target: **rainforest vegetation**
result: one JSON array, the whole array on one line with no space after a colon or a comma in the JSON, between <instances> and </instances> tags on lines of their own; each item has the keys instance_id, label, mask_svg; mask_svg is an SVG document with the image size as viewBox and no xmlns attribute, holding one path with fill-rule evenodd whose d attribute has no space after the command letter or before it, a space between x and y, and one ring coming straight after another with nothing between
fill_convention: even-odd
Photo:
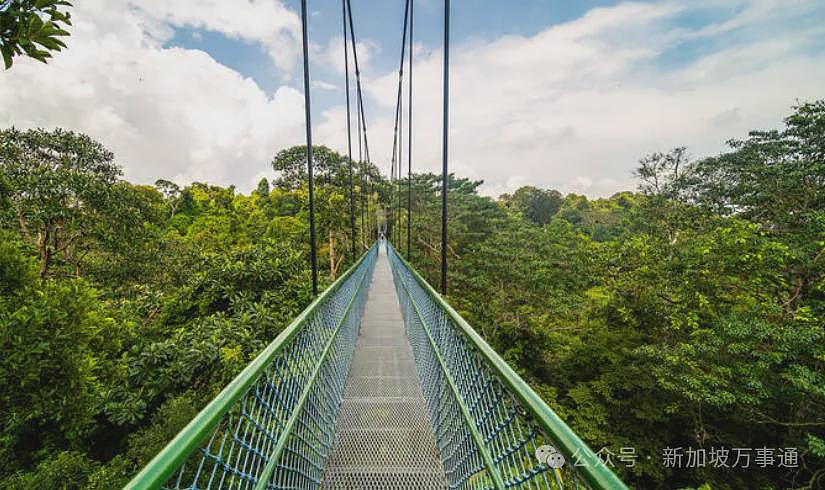
<instances>
[{"instance_id":1,"label":"rainforest vegetation","mask_svg":"<svg viewBox=\"0 0 825 490\"><path fill-rule=\"evenodd\" d=\"M597 199L527 186L495 199L477 194L481 182L449 176L449 301L594 449L634 447L639 457L633 468L618 464L614 470L634 488L822 488L825 477L825 100L796 106L779 130L754 131L717 156L695 160L684 147L643 157L637 170L640 188ZM0 432L0 488L112 489L121 487L310 302L308 194L303 147L284 149L272 158L273 180L264 179L251 194L199 182L183 186L161 179L151 186L126 183L114 154L88 136L67 130L9 130L0 131ZM406 249L406 213L394 212L400 199L406 204L406 181L389 183L374 165L358 162L353 176L357 231L354 255L351 251L348 159L324 147L315 148L319 260L322 286L332 282L372 243L378 226L387 226L399 252ZM437 285L440 250L440 175L413 175L411 262ZM666 447L797 449L796 465L672 468L661 463Z\"/></svg>"}]
</instances>

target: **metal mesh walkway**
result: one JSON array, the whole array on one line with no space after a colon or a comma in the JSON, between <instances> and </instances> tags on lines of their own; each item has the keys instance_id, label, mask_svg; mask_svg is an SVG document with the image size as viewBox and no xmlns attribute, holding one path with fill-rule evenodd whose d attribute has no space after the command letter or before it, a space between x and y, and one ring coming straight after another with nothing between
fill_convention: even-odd
<instances>
[{"instance_id":1,"label":"metal mesh walkway","mask_svg":"<svg viewBox=\"0 0 825 490\"><path fill-rule=\"evenodd\" d=\"M433 435L429 416L407 337L389 263L385 249L381 247L375 268L350 372L337 418L335 443L322 484L322 488L335 489L441 489L447 486L444 472Z\"/></svg>"}]
</instances>

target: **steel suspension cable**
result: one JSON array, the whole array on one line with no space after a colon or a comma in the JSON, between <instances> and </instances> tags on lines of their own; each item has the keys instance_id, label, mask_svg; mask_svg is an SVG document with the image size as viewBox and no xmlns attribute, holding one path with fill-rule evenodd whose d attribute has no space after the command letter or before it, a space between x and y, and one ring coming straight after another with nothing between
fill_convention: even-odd
<instances>
[{"instance_id":1,"label":"steel suspension cable","mask_svg":"<svg viewBox=\"0 0 825 490\"><path fill-rule=\"evenodd\" d=\"M351 236L351 253L354 260L356 256L355 208L353 176L352 144L351 137L350 99L349 78L349 68L348 43L346 5L346 1L342 0L342 15L344 50L345 72L346 110L347 143L349 171L350 218Z\"/></svg>"},{"instance_id":2,"label":"steel suspension cable","mask_svg":"<svg viewBox=\"0 0 825 490\"><path fill-rule=\"evenodd\" d=\"M315 228L314 201L313 160L310 94L309 63L308 35L307 22L307 0L301 0L302 28L303 60L304 87L306 138L306 153L308 172L309 198L310 242L311 265L312 271L312 287L313 295L317 295L318 291L318 281Z\"/></svg>"},{"instance_id":3,"label":"steel suspension cable","mask_svg":"<svg viewBox=\"0 0 825 490\"><path fill-rule=\"evenodd\" d=\"M449 45L450 23L450 0L444 0L444 36L443 77L443 118L442 141L442 212L441 235L442 240L441 249L441 291L442 295L447 295L447 203L448 181L448 125L449 119L448 115L449 101Z\"/></svg>"},{"instance_id":4,"label":"steel suspension cable","mask_svg":"<svg viewBox=\"0 0 825 490\"><path fill-rule=\"evenodd\" d=\"M401 197L402 175L403 153L402 149L403 147L403 96L399 106L400 110L399 111L400 116L399 119L399 153L397 163L398 167L396 193L396 211L398 223L397 242L401 247L402 236L401 217Z\"/></svg>"},{"instance_id":5,"label":"steel suspension cable","mask_svg":"<svg viewBox=\"0 0 825 490\"><path fill-rule=\"evenodd\" d=\"M390 196L389 209L391 218L390 221L390 240L394 242L396 229L396 219L393 195L396 179L396 174L397 164L396 166L397 150L398 122L399 115L398 112L399 107L397 99L393 133L393 140L390 175Z\"/></svg>"},{"instance_id":6,"label":"steel suspension cable","mask_svg":"<svg viewBox=\"0 0 825 490\"><path fill-rule=\"evenodd\" d=\"M365 224L365 193L366 191L365 186L366 182L365 173L365 168L366 168L362 159L361 136L361 132L360 117L357 117L358 153L359 175L360 180L359 185L360 192L359 193L360 197L361 217L361 237L365 244L367 240L364 235L366 231Z\"/></svg>"},{"instance_id":7,"label":"steel suspension cable","mask_svg":"<svg viewBox=\"0 0 825 490\"><path fill-rule=\"evenodd\" d=\"M408 102L408 170L407 178L408 180L407 199L407 233L406 252L407 260L410 261L411 225L412 184L411 167L412 169L412 148L413 140L412 138L413 128L412 124L413 120L413 34L414 30L413 17L414 0L410 0L409 19L409 54L408 83L409 87Z\"/></svg>"},{"instance_id":8,"label":"steel suspension cable","mask_svg":"<svg viewBox=\"0 0 825 490\"><path fill-rule=\"evenodd\" d=\"M399 91L397 97L393 133L393 140L390 175L390 209L391 221L390 238L394 243L397 232L397 209L394 200L400 171L397 161L399 152L398 149L399 124L401 103L400 88L400 75L399 78Z\"/></svg>"},{"instance_id":9,"label":"steel suspension cable","mask_svg":"<svg viewBox=\"0 0 825 490\"><path fill-rule=\"evenodd\" d=\"M392 217L391 240L397 245L396 239L397 235L398 222L397 209L395 196L397 192L397 183L399 178L400 170L398 163L400 150L398 149L399 125L401 102L400 91L396 103L396 109L393 134L393 142L391 162L390 183L390 212Z\"/></svg>"},{"instance_id":10,"label":"steel suspension cable","mask_svg":"<svg viewBox=\"0 0 825 490\"><path fill-rule=\"evenodd\" d=\"M351 0L346 0L347 8L347 14L350 31L350 36L353 53L353 60L355 69L356 79L357 100L359 113L362 126L365 160L369 162L370 160L367 132L367 127L363 101L360 66L359 64L357 50L357 39L355 34L351 4Z\"/></svg>"},{"instance_id":11,"label":"steel suspension cable","mask_svg":"<svg viewBox=\"0 0 825 490\"><path fill-rule=\"evenodd\" d=\"M407 29L410 4L410 0L406 0L405 5L402 32L401 53L399 65L396 110L396 116L393 136L393 156L392 160L393 172L397 180L396 185L396 204L393 209L393 202L390 203L394 218L393 228L394 234L397 238L396 243L400 240L400 226L396 226L400 221L400 199L401 149L401 134L399 128L402 118L402 94L403 72L407 39ZM398 151L396 159L396 143L398 143ZM394 172L397 164L398 171ZM397 232L394 228L398 228Z\"/></svg>"},{"instance_id":12,"label":"steel suspension cable","mask_svg":"<svg viewBox=\"0 0 825 490\"><path fill-rule=\"evenodd\" d=\"M363 141L364 159L369 170L371 161L369 152L367 127L363 102L363 98L360 71L357 50L357 38L354 29L353 14L350 0L346 0L347 19L350 31L350 36L353 53L353 59L356 77L357 105L358 105L359 123L363 132ZM368 172L368 179L369 197L367 203L368 209L372 199L372 177L371 172ZM372 221L373 217L368 213L368 220L370 229L373 229ZM361 140L359 135L359 154L360 150Z\"/></svg>"},{"instance_id":13,"label":"steel suspension cable","mask_svg":"<svg viewBox=\"0 0 825 490\"><path fill-rule=\"evenodd\" d=\"M397 169L396 172L396 179L394 189L394 201L393 206L395 211L397 227L396 225L396 241L393 243L400 245L402 233L402 226L399 205L400 200L399 192L401 184L402 149L401 151L402 143L402 123L399 121L399 153L396 162ZM403 103L402 103L400 112L403 112Z\"/></svg>"},{"instance_id":14,"label":"steel suspension cable","mask_svg":"<svg viewBox=\"0 0 825 490\"><path fill-rule=\"evenodd\" d=\"M367 166L364 160L363 147L364 136L363 136L361 112L360 97L356 96L357 114L356 120L357 122L358 146L358 158L361 169L361 218L362 232L367 234L366 240L371 237L371 232L366 228L371 227L371 221L368 216L368 208L369 202L367 202L365 208L365 194L367 195L370 176L367 173ZM365 228L365 220L367 223Z\"/></svg>"},{"instance_id":15,"label":"steel suspension cable","mask_svg":"<svg viewBox=\"0 0 825 490\"><path fill-rule=\"evenodd\" d=\"M399 98L398 107L398 154L395 160L396 172L396 179L394 185L394 193L392 206L395 214L396 230L395 244L400 246L401 236L401 219L399 206L400 202L401 171L402 163L402 156L403 114L403 98Z\"/></svg>"},{"instance_id":16,"label":"steel suspension cable","mask_svg":"<svg viewBox=\"0 0 825 490\"><path fill-rule=\"evenodd\" d=\"M398 226L397 237L398 246L401 247L402 237L401 214L401 196L402 182L403 154L403 116L404 112L403 91L403 76L402 79L402 89L400 94L399 105L398 138L398 145L397 172L395 206ZM402 42L406 45L406 38ZM404 61L402 57L402 66Z\"/></svg>"}]
</instances>

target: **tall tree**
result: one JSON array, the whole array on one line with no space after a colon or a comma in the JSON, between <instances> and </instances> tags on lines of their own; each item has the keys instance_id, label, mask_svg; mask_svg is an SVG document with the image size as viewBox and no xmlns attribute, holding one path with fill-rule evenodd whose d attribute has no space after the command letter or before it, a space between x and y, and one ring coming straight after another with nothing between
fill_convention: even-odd
<instances>
[{"instance_id":1,"label":"tall tree","mask_svg":"<svg viewBox=\"0 0 825 490\"><path fill-rule=\"evenodd\" d=\"M277 187L287 190L294 190L307 182L308 178L306 160L306 150L305 146L295 146L281 151L276 154L271 163L273 170L279 174L274 182ZM348 173L345 163L347 158L324 146L313 146L313 168L317 186L336 185L343 189L345 184L348 180Z\"/></svg>"},{"instance_id":2,"label":"tall tree","mask_svg":"<svg viewBox=\"0 0 825 490\"><path fill-rule=\"evenodd\" d=\"M515 191L512 196L503 196L506 203L512 207L515 211L522 213L525 219L540 226L546 225L550 220L560 209L562 202L562 196L557 190L545 190L530 186L523 186Z\"/></svg>"},{"instance_id":3,"label":"tall tree","mask_svg":"<svg viewBox=\"0 0 825 490\"><path fill-rule=\"evenodd\" d=\"M825 278L825 99L796 106L794 113L785 119L785 126L782 130L752 131L745 140L732 140L728 143L733 151L694 162L686 162L683 149L677 149L665 155L658 154L643 160L638 174L644 179L643 190L652 195L700 207L725 216L738 216L759 224L763 230L787 244L793 252L787 280L790 286L786 305L792 313L803 298L820 288Z\"/></svg>"},{"instance_id":4,"label":"tall tree","mask_svg":"<svg viewBox=\"0 0 825 490\"><path fill-rule=\"evenodd\" d=\"M155 187L163 196L167 202L170 213L170 218L174 217L180 203L181 195L181 190L179 186L173 182L163 179L158 179L155 183Z\"/></svg>"},{"instance_id":5,"label":"tall tree","mask_svg":"<svg viewBox=\"0 0 825 490\"><path fill-rule=\"evenodd\" d=\"M40 278L46 278L55 259L62 259L73 264L74 253L78 246L96 232L100 236L112 230L108 226L120 221L116 211L123 202L121 193L126 189L115 186L122 171L113 161L113 154L99 143L84 135L59 129L50 132L41 129L22 131L11 129L0 131L0 180L7 182L6 198L12 203L6 211L6 218L17 222L20 232L26 240L36 244L40 259Z\"/></svg>"}]
</instances>

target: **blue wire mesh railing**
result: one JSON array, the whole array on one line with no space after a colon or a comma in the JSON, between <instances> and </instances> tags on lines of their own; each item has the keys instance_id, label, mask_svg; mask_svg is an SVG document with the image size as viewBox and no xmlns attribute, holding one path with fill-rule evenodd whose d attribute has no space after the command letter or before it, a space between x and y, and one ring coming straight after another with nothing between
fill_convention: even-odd
<instances>
[{"instance_id":1,"label":"blue wire mesh railing","mask_svg":"<svg viewBox=\"0 0 825 490\"><path fill-rule=\"evenodd\" d=\"M413 351L422 388L431 416L434 433L450 488L491 489L598 488L619 489L627 488L613 473L449 305L388 245L395 284L403 312L406 332Z\"/></svg>"},{"instance_id":2,"label":"blue wire mesh railing","mask_svg":"<svg viewBox=\"0 0 825 490\"><path fill-rule=\"evenodd\" d=\"M314 488L319 484L334 440L335 420L359 331L360 321L378 248L374 245L356 264L323 293L160 453L130 483L127 488L205 489L220 488L257 489L270 488Z\"/></svg>"}]
</instances>

